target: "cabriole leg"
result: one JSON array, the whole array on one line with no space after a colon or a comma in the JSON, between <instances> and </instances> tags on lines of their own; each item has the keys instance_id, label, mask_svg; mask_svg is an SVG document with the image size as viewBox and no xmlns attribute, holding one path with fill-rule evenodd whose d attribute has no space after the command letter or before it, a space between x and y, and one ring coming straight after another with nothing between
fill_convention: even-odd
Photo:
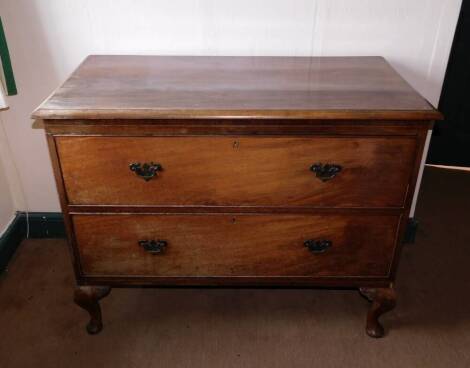
<instances>
[{"instance_id":1,"label":"cabriole leg","mask_svg":"<svg viewBox=\"0 0 470 368\"><path fill-rule=\"evenodd\" d=\"M372 303L367 314L366 333L370 336L375 338L384 337L384 329L379 320L380 316L394 308L396 304L396 294L392 284L387 288L359 288L359 292Z\"/></svg>"},{"instance_id":2,"label":"cabriole leg","mask_svg":"<svg viewBox=\"0 0 470 368\"><path fill-rule=\"evenodd\" d=\"M102 318L101 309L99 304L99 300L107 296L110 292L111 288L107 286L79 286L75 289L74 296L74 302L79 306L84 309L88 312L90 316L90 320L86 327L88 334L96 334L101 331L103 326L102 322Z\"/></svg>"}]
</instances>

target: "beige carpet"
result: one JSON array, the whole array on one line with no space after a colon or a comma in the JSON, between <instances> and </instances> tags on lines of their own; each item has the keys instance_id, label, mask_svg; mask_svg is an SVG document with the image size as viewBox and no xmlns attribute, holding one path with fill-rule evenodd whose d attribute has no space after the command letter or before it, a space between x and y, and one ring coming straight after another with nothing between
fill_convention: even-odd
<instances>
[{"instance_id":1,"label":"beige carpet","mask_svg":"<svg viewBox=\"0 0 470 368\"><path fill-rule=\"evenodd\" d=\"M470 367L470 174L439 169L426 169L417 217L421 221L416 243L405 247L397 282L399 301L396 309L382 318L389 332L385 338L377 340L367 337L363 330L368 303L355 291L319 290L115 289L102 303L105 327L101 335L89 336L84 329L88 315L72 303L73 276L65 240L28 240L23 243L6 273L0 279L0 368L21 367L192 367L270 367Z\"/></svg>"}]
</instances>

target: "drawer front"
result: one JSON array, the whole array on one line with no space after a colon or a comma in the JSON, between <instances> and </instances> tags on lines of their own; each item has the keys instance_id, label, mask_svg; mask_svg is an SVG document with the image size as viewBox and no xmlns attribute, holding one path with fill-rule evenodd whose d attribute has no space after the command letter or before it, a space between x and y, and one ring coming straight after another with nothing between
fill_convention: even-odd
<instances>
[{"instance_id":1,"label":"drawer front","mask_svg":"<svg viewBox=\"0 0 470 368\"><path fill-rule=\"evenodd\" d=\"M394 252L399 216L385 215L376 216L368 215L258 215L248 214L226 215L205 214L181 215L115 215L76 215L72 216L82 270L85 276L164 276L168 277L195 276L249 276L366 277L387 277Z\"/></svg>"},{"instance_id":2,"label":"drawer front","mask_svg":"<svg viewBox=\"0 0 470 368\"><path fill-rule=\"evenodd\" d=\"M289 206L361 207L399 207L403 205L414 162L416 143L413 137L365 137L361 138L341 137L281 137L56 137L57 144L68 200L72 204L140 205ZM155 163L152 168L145 170L144 163ZM338 166L342 170L336 173L330 170Z\"/></svg>"}]
</instances>

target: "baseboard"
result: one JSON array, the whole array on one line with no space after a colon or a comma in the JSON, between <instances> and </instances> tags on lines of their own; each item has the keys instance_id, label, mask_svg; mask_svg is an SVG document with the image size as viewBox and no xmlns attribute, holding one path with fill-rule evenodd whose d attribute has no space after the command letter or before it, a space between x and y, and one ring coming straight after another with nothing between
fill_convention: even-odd
<instances>
[{"instance_id":1,"label":"baseboard","mask_svg":"<svg viewBox=\"0 0 470 368\"><path fill-rule=\"evenodd\" d=\"M24 237L24 232L21 223L21 216L17 213L14 219L0 238L0 274L5 270L7 266L9 261L15 252Z\"/></svg>"},{"instance_id":2,"label":"baseboard","mask_svg":"<svg viewBox=\"0 0 470 368\"><path fill-rule=\"evenodd\" d=\"M415 239L419 223L418 222L415 218L409 218L406 228L404 237L403 242L403 243L407 244L411 244L415 243Z\"/></svg>"},{"instance_id":3,"label":"baseboard","mask_svg":"<svg viewBox=\"0 0 470 368\"><path fill-rule=\"evenodd\" d=\"M66 236L63 215L59 212L33 212L27 213L21 212L20 214L24 222L29 222L29 238L65 238Z\"/></svg>"},{"instance_id":4,"label":"baseboard","mask_svg":"<svg viewBox=\"0 0 470 368\"><path fill-rule=\"evenodd\" d=\"M17 212L14 219L3 235L0 238L0 274L4 271L19 245L27 236L30 238L62 238L66 236L63 215L55 212L32 212L28 213L22 212ZM28 233L29 226L29 235Z\"/></svg>"}]
</instances>

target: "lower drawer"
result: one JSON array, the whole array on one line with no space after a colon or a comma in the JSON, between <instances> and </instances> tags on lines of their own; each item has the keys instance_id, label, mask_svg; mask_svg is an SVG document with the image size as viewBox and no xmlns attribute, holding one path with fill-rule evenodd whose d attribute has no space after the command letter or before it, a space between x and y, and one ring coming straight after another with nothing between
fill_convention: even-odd
<instances>
[{"instance_id":1,"label":"lower drawer","mask_svg":"<svg viewBox=\"0 0 470 368\"><path fill-rule=\"evenodd\" d=\"M82 270L84 276L235 276L259 276L362 277L384 277L388 275L393 256L399 219L398 215L291 215L251 214L221 215L217 214L153 215L117 215L76 215L72 217Z\"/></svg>"}]
</instances>

